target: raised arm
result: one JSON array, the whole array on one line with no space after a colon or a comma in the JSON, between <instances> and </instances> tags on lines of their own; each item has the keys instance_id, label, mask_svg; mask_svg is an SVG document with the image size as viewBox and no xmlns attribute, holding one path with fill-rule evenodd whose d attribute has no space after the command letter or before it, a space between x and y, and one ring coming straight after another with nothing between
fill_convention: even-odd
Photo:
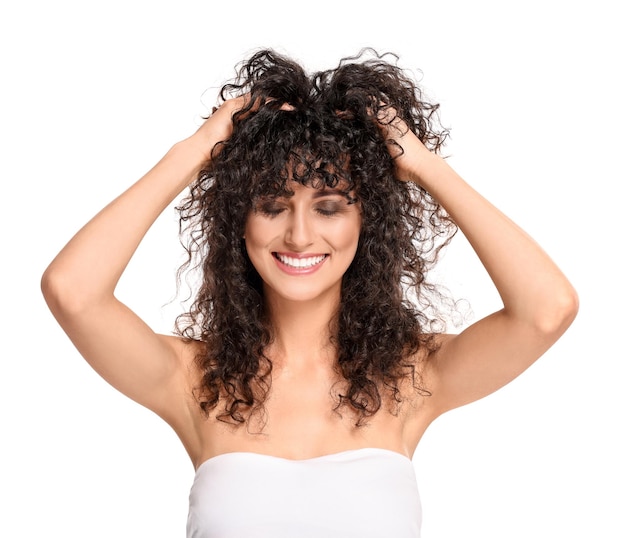
<instances>
[{"instance_id":1,"label":"raised arm","mask_svg":"<svg viewBox=\"0 0 626 538\"><path fill-rule=\"evenodd\" d=\"M241 105L241 100L231 100L224 104L190 137L174 145L150 171L93 217L64 247L45 270L41 280L42 291L52 313L82 355L101 376L117 389L136 401L162 415L167 415L169 407L166 395L171 393L172 384L182 381L181 355L185 345L177 338L155 334L140 318L114 296L116 285L141 240L159 215L196 176L217 142L228 138L232 129L231 116Z\"/></svg>"},{"instance_id":2,"label":"raised arm","mask_svg":"<svg viewBox=\"0 0 626 538\"><path fill-rule=\"evenodd\" d=\"M539 245L525 232L463 180L441 157L427 150L415 135L396 120L398 131L392 127L388 131L402 147L404 153L396 159L398 179L419 183L445 208L466 237L490 276L502 300L503 308L471 325L458 335L447 335L442 338L441 347L426 367L425 374L433 394L429 404L436 415L486 396L513 380L553 345L574 320L578 310L577 294L566 277Z\"/></svg>"}]
</instances>

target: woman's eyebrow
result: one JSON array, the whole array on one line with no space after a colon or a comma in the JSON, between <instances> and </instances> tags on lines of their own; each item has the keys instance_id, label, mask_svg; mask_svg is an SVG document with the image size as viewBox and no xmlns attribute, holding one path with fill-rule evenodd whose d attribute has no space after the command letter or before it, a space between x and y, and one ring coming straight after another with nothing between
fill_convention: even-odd
<instances>
[{"instance_id":1,"label":"woman's eyebrow","mask_svg":"<svg viewBox=\"0 0 626 538\"><path fill-rule=\"evenodd\" d=\"M331 188L326 188L321 190L317 190L313 194L313 198L317 198L336 195L345 197L349 194L344 191L339 189Z\"/></svg>"}]
</instances>

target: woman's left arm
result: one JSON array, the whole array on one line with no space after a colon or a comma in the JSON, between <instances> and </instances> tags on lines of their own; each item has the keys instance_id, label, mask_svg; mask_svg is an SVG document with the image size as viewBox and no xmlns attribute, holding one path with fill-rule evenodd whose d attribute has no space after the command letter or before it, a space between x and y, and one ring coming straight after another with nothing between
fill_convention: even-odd
<instances>
[{"instance_id":1,"label":"woman's left arm","mask_svg":"<svg viewBox=\"0 0 626 538\"><path fill-rule=\"evenodd\" d=\"M444 335L441 346L426 367L425 373L433 393L430 404L437 415L488 395L514 379L550 348L572 323L578 311L578 296L572 285L548 255L530 236L462 179L443 158L429 151L410 130L395 139L404 151L395 160L398 180L417 182L440 203L457 224L471 245L493 281L503 302L502 309L476 322L457 335Z\"/></svg>"}]
</instances>

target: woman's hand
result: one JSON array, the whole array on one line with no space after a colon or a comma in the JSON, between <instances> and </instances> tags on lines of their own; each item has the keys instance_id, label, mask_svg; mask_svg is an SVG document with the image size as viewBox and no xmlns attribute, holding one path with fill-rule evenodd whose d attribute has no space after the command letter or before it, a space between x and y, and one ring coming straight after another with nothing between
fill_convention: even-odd
<instances>
[{"instance_id":1,"label":"woman's hand","mask_svg":"<svg viewBox=\"0 0 626 538\"><path fill-rule=\"evenodd\" d=\"M228 140L232 133L233 129L233 116L247 105L249 98L247 94L226 101L218 108L214 109L212 113L189 139L194 141L205 157L205 161L209 161L212 156L214 147L219 143Z\"/></svg>"},{"instance_id":2,"label":"woman's hand","mask_svg":"<svg viewBox=\"0 0 626 538\"><path fill-rule=\"evenodd\" d=\"M404 181L411 181L423 185L422 180L426 175L426 169L434 159L440 158L425 147L414 132L410 130L405 121L399 116L393 107L384 107L379 110L377 118L378 124L385 138L388 150L395 162L397 179Z\"/></svg>"}]
</instances>

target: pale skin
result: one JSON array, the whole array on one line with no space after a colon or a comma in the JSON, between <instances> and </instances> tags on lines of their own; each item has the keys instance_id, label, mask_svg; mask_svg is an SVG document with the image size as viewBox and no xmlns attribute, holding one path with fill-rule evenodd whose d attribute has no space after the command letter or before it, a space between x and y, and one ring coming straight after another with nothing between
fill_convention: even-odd
<instances>
[{"instance_id":1,"label":"pale skin","mask_svg":"<svg viewBox=\"0 0 626 538\"><path fill-rule=\"evenodd\" d=\"M491 394L518 376L552 346L574 320L578 309L577 294L566 277L536 242L460 177L442 158L429 151L412 132L389 130L405 152L396 161L398 180L418 182L442 204L468 239L499 292L504 307L457 334L440 335L441 347L427 362L413 357L431 394L428 398L407 390L408 401L396 416L382 408L364 428L354 428L353 416L334 414L331 387L339 380L333 368L335 357L329 342L328 324L340 300L340 279L355 248L360 220L359 205L347 205L341 196L332 192L319 196L309 186L297 189L293 199L281 201L280 213L271 217L258 210L248 217L245 240L251 258L263 278L276 338L268 353L274 364L271 393L265 405L267 421L262 436L206 417L191 394L200 381L194 358L199 346L174 336L157 334L114 295L116 284L140 242L157 217L195 178L216 143L230 137L232 114L244 105L244 97L228 100L190 137L174 145L150 171L92 218L55 257L42 276L42 289L50 309L79 352L103 378L122 393L159 415L176 431L195 467L210 457L227 452L255 452L296 460L365 447L385 448L411 457L427 426L440 414ZM309 276L284 275L276 267L273 252L327 255L323 268ZM329 206L339 210L335 216L322 215Z\"/></svg>"}]
</instances>

